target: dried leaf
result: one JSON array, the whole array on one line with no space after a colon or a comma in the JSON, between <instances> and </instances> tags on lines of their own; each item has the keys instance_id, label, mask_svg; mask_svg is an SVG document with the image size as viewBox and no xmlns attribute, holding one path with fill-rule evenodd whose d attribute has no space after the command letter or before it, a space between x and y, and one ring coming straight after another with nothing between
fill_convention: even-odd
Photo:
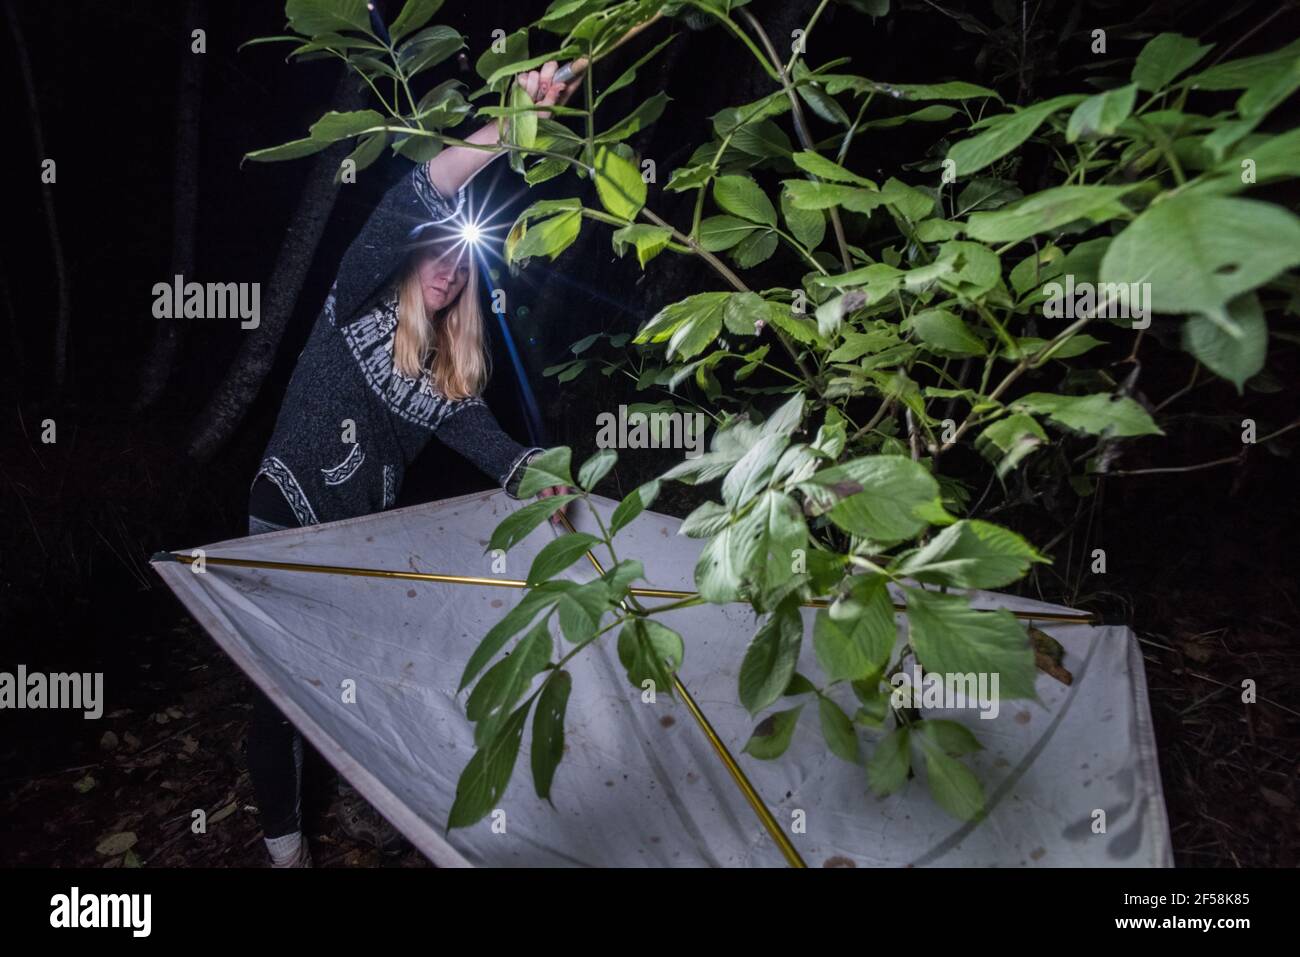
<instances>
[{"instance_id":1,"label":"dried leaf","mask_svg":"<svg viewBox=\"0 0 1300 957\"><path fill-rule=\"evenodd\" d=\"M123 831L111 835L100 842L96 847L96 852L103 856L117 856L130 850L137 843L137 837L135 833L130 831Z\"/></svg>"}]
</instances>

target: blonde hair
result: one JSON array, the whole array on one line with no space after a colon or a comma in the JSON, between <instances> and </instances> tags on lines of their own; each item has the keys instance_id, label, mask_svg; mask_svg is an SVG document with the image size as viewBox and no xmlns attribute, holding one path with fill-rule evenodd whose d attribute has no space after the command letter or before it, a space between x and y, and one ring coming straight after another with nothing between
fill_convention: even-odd
<instances>
[{"instance_id":1,"label":"blonde hair","mask_svg":"<svg viewBox=\"0 0 1300 957\"><path fill-rule=\"evenodd\" d=\"M393 356L396 369L407 378L418 378L427 372L437 390L448 399L460 400L479 395L487 383L491 370L490 355L486 349L482 315L477 294L478 273L474 255L468 254L469 274L461 294L434 319L427 317L417 265L413 262L398 284L397 311L398 323L394 339Z\"/></svg>"}]
</instances>

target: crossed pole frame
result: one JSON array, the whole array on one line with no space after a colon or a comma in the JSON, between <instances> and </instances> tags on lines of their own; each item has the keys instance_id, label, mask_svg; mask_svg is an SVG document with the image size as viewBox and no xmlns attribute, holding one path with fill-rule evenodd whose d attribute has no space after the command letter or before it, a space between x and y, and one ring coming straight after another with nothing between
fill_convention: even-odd
<instances>
[{"instance_id":1,"label":"crossed pole frame","mask_svg":"<svg viewBox=\"0 0 1300 957\"><path fill-rule=\"evenodd\" d=\"M200 562L204 565L327 574L503 588L525 589L529 586L525 580L426 572L420 572L210 556L198 557L163 551L153 556L152 561L174 561L191 565ZM776 844L789 866L804 869L807 865L726 745L674 669L673 684L676 692L765 829ZM1093 625L1097 620L1094 615L1053 612L1019 612L1013 610L1010 614L1021 620ZM649 587L630 587L629 595L641 598L689 599L697 596L697 592ZM592 550L588 548L586 555L598 574L603 575L604 569ZM800 603L804 607L825 608L831 603L824 599L811 599ZM570 534L576 531L565 512L559 511L557 515ZM907 605L893 602L895 610L905 609Z\"/></svg>"}]
</instances>

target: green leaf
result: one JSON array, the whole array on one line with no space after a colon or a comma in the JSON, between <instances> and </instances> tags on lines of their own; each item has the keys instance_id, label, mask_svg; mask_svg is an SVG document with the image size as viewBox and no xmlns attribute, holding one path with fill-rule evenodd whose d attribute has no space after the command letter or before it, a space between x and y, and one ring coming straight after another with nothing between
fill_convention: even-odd
<instances>
[{"instance_id":1,"label":"green leaf","mask_svg":"<svg viewBox=\"0 0 1300 957\"><path fill-rule=\"evenodd\" d=\"M536 112L529 110L523 110L513 114L509 122L509 139L515 145L525 148L535 147L536 142L539 118ZM511 108L532 107L534 102L524 87L516 84L510 88L510 104Z\"/></svg>"},{"instance_id":2,"label":"green leaf","mask_svg":"<svg viewBox=\"0 0 1300 957\"><path fill-rule=\"evenodd\" d=\"M999 257L995 252L978 243L954 240L942 244L937 251L937 261L951 263L952 273L940 277L939 282L942 287L969 299L978 298L996 287L1001 277L1001 266Z\"/></svg>"},{"instance_id":3,"label":"green leaf","mask_svg":"<svg viewBox=\"0 0 1300 957\"><path fill-rule=\"evenodd\" d=\"M724 479L721 489L724 503L733 510L738 510L752 499L768 485L777 461L789 443L788 436L773 433L762 438L732 467Z\"/></svg>"},{"instance_id":4,"label":"green leaf","mask_svg":"<svg viewBox=\"0 0 1300 957\"><path fill-rule=\"evenodd\" d=\"M306 36L315 36L325 33L352 30L371 34L369 17L364 0L286 0L285 13L291 29Z\"/></svg>"},{"instance_id":5,"label":"green leaf","mask_svg":"<svg viewBox=\"0 0 1300 957\"><path fill-rule=\"evenodd\" d=\"M944 674L998 675L1000 698L1034 698L1035 657L1025 631L1012 614L1004 609L979 611L971 607L967 598L906 587L910 639L920 664L928 671Z\"/></svg>"},{"instance_id":6,"label":"green leaf","mask_svg":"<svg viewBox=\"0 0 1300 957\"><path fill-rule=\"evenodd\" d=\"M580 497L576 493L551 496L524 506L506 517L494 530L488 546L488 550L502 549L507 551L524 538L568 502Z\"/></svg>"},{"instance_id":7,"label":"green leaf","mask_svg":"<svg viewBox=\"0 0 1300 957\"><path fill-rule=\"evenodd\" d=\"M585 462L580 468L578 476L578 484L584 491L591 491L595 486L612 468L616 464L618 456L617 451L611 448L606 448L599 450Z\"/></svg>"},{"instance_id":8,"label":"green leaf","mask_svg":"<svg viewBox=\"0 0 1300 957\"><path fill-rule=\"evenodd\" d=\"M528 587L535 587L569 567L602 539L587 533L576 532L563 535L546 544L535 557L527 577Z\"/></svg>"},{"instance_id":9,"label":"green leaf","mask_svg":"<svg viewBox=\"0 0 1300 957\"><path fill-rule=\"evenodd\" d=\"M476 648L467 663L457 690L462 691L501 649L510 638L532 622L538 613L553 606L559 595L554 589L536 589L526 593L523 599L492 627Z\"/></svg>"},{"instance_id":10,"label":"green leaf","mask_svg":"<svg viewBox=\"0 0 1300 957\"><path fill-rule=\"evenodd\" d=\"M999 208L1023 197L1023 193L1015 184L1003 179L988 177L976 177L967 184L958 196L955 215L960 216L979 211L985 211Z\"/></svg>"},{"instance_id":11,"label":"green leaf","mask_svg":"<svg viewBox=\"0 0 1300 957\"><path fill-rule=\"evenodd\" d=\"M684 657L684 643L680 635L653 619L637 617L623 626L618 637L617 648L620 661L627 671L629 682L638 689L644 689L646 680L651 682L656 694L662 693L672 697L674 687L673 674L681 667Z\"/></svg>"},{"instance_id":12,"label":"green leaf","mask_svg":"<svg viewBox=\"0 0 1300 957\"><path fill-rule=\"evenodd\" d=\"M407 35L425 26L441 7L444 0L407 0L398 16L392 23L389 29L390 37L395 44Z\"/></svg>"},{"instance_id":13,"label":"green leaf","mask_svg":"<svg viewBox=\"0 0 1300 957\"><path fill-rule=\"evenodd\" d=\"M831 362L850 362L865 355L874 355L899 345L900 341L893 329L887 330L875 330L869 333L846 332L842 344L830 353L829 358Z\"/></svg>"},{"instance_id":14,"label":"green leaf","mask_svg":"<svg viewBox=\"0 0 1300 957\"><path fill-rule=\"evenodd\" d=\"M783 188L780 197L781 212L791 232L800 243L810 250L816 249L824 239L826 224L824 213L820 210L800 209L793 204L788 190Z\"/></svg>"},{"instance_id":15,"label":"green leaf","mask_svg":"<svg viewBox=\"0 0 1300 957\"><path fill-rule=\"evenodd\" d=\"M611 238L614 250L621 258L630 242L635 247L639 264L642 268L665 248L671 240L672 233L670 229L650 224L638 223L620 228L613 233Z\"/></svg>"},{"instance_id":16,"label":"green leaf","mask_svg":"<svg viewBox=\"0 0 1300 957\"><path fill-rule=\"evenodd\" d=\"M823 695L819 695L818 700L821 729L829 750L842 759L853 764L860 763L859 743L852 721L836 702Z\"/></svg>"},{"instance_id":17,"label":"green leaf","mask_svg":"<svg viewBox=\"0 0 1300 957\"><path fill-rule=\"evenodd\" d=\"M397 51L397 60L407 77L411 77L420 72L442 62L467 45L458 31L451 27L443 25L437 25L422 30L403 43Z\"/></svg>"},{"instance_id":18,"label":"green leaf","mask_svg":"<svg viewBox=\"0 0 1300 957\"><path fill-rule=\"evenodd\" d=\"M604 87L600 93L593 102L593 109L598 108L609 95L629 85L635 80L638 69L651 59L670 42L676 38L676 33L662 40L625 70L616 80Z\"/></svg>"},{"instance_id":19,"label":"green leaf","mask_svg":"<svg viewBox=\"0 0 1300 957\"><path fill-rule=\"evenodd\" d=\"M923 190L910 186L895 178L891 177L882 185L881 194L887 205L909 222L917 222L929 215L934 209L935 201L933 196Z\"/></svg>"},{"instance_id":20,"label":"green leaf","mask_svg":"<svg viewBox=\"0 0 1300 957\"><path fill-rule=\"evenodd\" d=\"M806 677L796 672L793 676L790 683L785 690L783 697L791 697L809 693L814 693L818 690Z\"/></svg>"},{"instance_id":21,"label":"green leaf","mask_svg":"<svg viewBox=\"0 0 1300 957\"><path fill-rule=\"evenodd\" d=\"M881 542L895 542L910 539L928 525L924 510L939 506L939 485L923 465L899 456L874 455L852 460L819 472L808 482L799 486L820 509L833 502L828 514L833 523L846 531Z\"/></svg>"},{"instance_id":22,"label":"green leaf","mask_svg":"<svg viewBox=\"0 0 1300 957\"><path fill-rule=\"evenodd\" d=\"M1134 186L1085 186L1057 187L1040 192L996 211L972 214L966 227L966 234L975 240L998 244L1021 241L1033 235L1050 231L1080 219L1087 219L1095 223L1126 215L1128 211L1119 201L1120 197L1132 190Z\"/></svg>"},{"instance_id":23,"label":"green leaf","mask_svg":"<svg viewBox=\"0 0 1300 957\"><path fill-rule=\"evenodd\" d=\"M556 60L562 63L585 52L579 47L575 45L570 45L557 50L544 53L523 59L501 64L490 74L486 78L487 85L495 89L498 81L504 78L512 78L517 74L540 68L549 60Z\"/></svg>"},{"instance_id":24,"label":"green leaf","mask_svg":"<svg viewBox=\"0 0 1300 957\"><path fill-rule=\"evenodd\" d=\"M967 726L955 721L943 719L926 719L913 724L913 730L918 731L928 743L949 756L957 757L983 750L982 746Z\"/></svg>"},{"instance_id":25,"label":"green leaf","mask_svg":"<svg viewBox=\"0 0 1300 957\"><path fill-rule=\"evenodd\" d=\"M1300 218L1280 206L1251 199L1184 193L1152 205L1111 242L1101 264L1101 282L1150 283L1150 309L1157 313L1204 314L1235 339L1240 331L1227 314L1226 303L1300 263Z\"/></svg>"},{"instance_id":26,"label":"green leaf","mask_svg":"<svg viewBox=\"0 0 1300 957\"><path fill-rule=\"evenodd\" d=\"M315 154L327 148L330 143L309 137L292 141L277 146L251 151L246 154L245 159L257 162L274 162L291 160Z\"/></svg>"},{"instance_id":27,"label":"green leaf","mask_svg":"<svg viewBox=\"0 0 1300 957\"><path fill-rule=\"evenodd\" d=\"M453 805L449 814L448 829L469 826L479 821L497 806L509 783L517 757L531 700L518 708L500 728L494 738L485 746L478 749L460 776Z\"/></svg>"},{"instance_id":28,"label":"green leaf","mask_svg":"<svg viewBox=\"0 0 1300 957\"><path fill-rule=\"evenodd\" d=\"M640 344L668 340L667 357L672 358L675 354L681 358L690 358L701 351L716 338L721 328L723 311L731 294L723 292L700 293L664 307L639 331L634 341Z\"/></svg>"},{"instance_id":29,"label":"green leaf","mask_svg":"<svg viewBox=\"0 0 1300 957\"><path fill-rule=\"evenodd\" d=\"M797 93L815 114L826 122L845 127L851 126L851 120L842 106L819 86L814 83L803 83L796 87Z\"/></svg>"},{"instance_id":30,"label":"green leaf","mask_svg":"<svg viewBox=\"0 0 1300 957\"><path fill-rule=\"evenodd\" d=\"M789 197L789 201L796 209L819 210L839 206L851 211L869 213L885 202L885 198L878 190L840 184L797 180L783 180L783 186Z\"/></svg>"},{"instance_id":31,"label":"green leaf","mask_svg":"<svg viewBox=\"0 0 1300 957\"><path fill-rule=\"evenodd\" d=\"M717 252L729 249L753 234L757 227L749 221L729 215L717 215L704 218L700 224L698 239L703 249L710 252Z\"/></svg>"},{"instance_id":32,"label":"green leaf","mask_svg":"<svg viewBox=\"0 0 1300 957\"><path fill-rule=\"evenodd\" d=\"M996 463L998 478L1003 478L1017 467L1021 461L1039 447L1047 443L1047 435L1035 419L1026 414L1012 414L996 421L984 429L976 441L976 449L987 459Z\"/></svg>"},{"instance_id":33,"label":"green leaf","mask_svg":"<svg viewBox=\"0 0 1300 957\"><path fill-rule=\"evenodd\" d=\"M761 229L744 238L732 251L730 255L740 268L750 268L770 258L775 251L778 244L777 234L771 229Z\"/></svg>"},{"instance_id":34,"label":"green leaf","mask_svg":"<svg viewBox=\"0 0 1300 957\"><path fill-rule=\"evenodd\" d=\"M799 392L792 396L763 421L760 427L759 436L781 435L789 437L802 425L805 402L804 392Z\"/></svg>"},{"instance_id":35,"label":"green leaf","mask_svg":"<svg viewBox=\"0 0 1300 957\"><path fill-rule=\"evenodd\" d=\"M939 105L930 105L912 113L877 119L860 124L858 130L889 128L900 126L910 122L941 122L949 119L958 112L956 108Z\"/></svg>"},{"instance_id":36,"label":"green leaf","mask_svg":"<svg viewBox=\"0 0 1300 957\"><path fill-rule=\"evenodd\" d=\"M729 332L737 335L754 336L761 330L761 323L766 322L769 314L768 304L757 294L749 291L730 295L723 309L723 324Z\"/></svg>"},{"instance_id":37,"label":"green leaf","mask_svg":"<svg viewBox=\"0 0 1300 957\"><path fill-rule=\"evenodd\" d=\"M1031 563L1049 561L1018 534L995 524L978 520L962 520L947 528L902 563L896 573L924 582L963 588L993 589L1005 586L1023 577Z\"/></svg>"},{"instance_id":38,"label":"green leaf","mask_svg":"<svg viewBox=\"0 0 1300 957\"><path fill-rule=\"evenodd\" d=\"M923 733L918 735L925 758L928 784L932 795L938 804L955 817L965 821L977 820L984 815L985 803L983 787L973 773L961 763L945 754L928 736Z\"/></svg>"},{"instance_id":39,"label":"green leaf","mask_svg":"<svg viewBox=\"0 0 1300 957\"><path fill-rule=\"evenodd\" d=\"M1300 40L1294 40L1286 46L1272 52L1231 60L1213 65L1207 69L1184 80L1180 84L1196 90L1214 91L1244 89L1267 82L1289 69L1300 54Z\"/></svg>"},{"instance_id":40,"label":"green leaf","mask_svg":"<svg viewBox=\"0 0 1300 957\"><path fill-rule=\"evenodd\" d=\"M554 591L556 595L556 611L562 633L567 640L575 644L585 641L592 637L603 615L610 605L609 584L601 578L583 584L562 580L554 580L538 587Z\"/></svg>"},{"instance_id":41,"label":"green leaf","mask_svg":"<svg viewBox=\"0 0 1300 957\"><path fill-rule=\"evenodd\" d=\"M1106 393L1098 393L1081 396L1070 396L1042 393L1032 393L1015 400L1014 406L1045 414L1058 424L1086 433L1111 437L1128 437L1163 433L1142 406L1130 398Z\"/></svg>"},{"instance_id":42,"label":"green leaf","mask_svg":"<svg viewBox=\"0 0 1300 957\"><path fill-rule=\"evenodd\" d=\"M824 180L840 183L854 184L875 190L877 186L874 182L851 171L839 164L813 151L800 151L792 154L791 159L802 169Z\"/></svg>"},{"instance_id":43,"label":"green leaf","mask_svg":"<svg viewBox=\"0 0 1300 957\"><path fill-rule=\"evenodd\" d=\"M792 709L772 713L765 717L755 728L742 750L760 760L770 760L780 757L787 750L803 707L800 705Z\"/></svg>"},{"instance_id":44,"label":"green leaf","mask_svg":"<svg viewBox=\"0 0 1300 957\"><path fill-rule=\"evenodd\" d=\"M907 725L894 730L878 743L867 766L868 780L871 789L877 796L884 797L900 790L907 782L911 766L910 745L910 735Z\"/></svg>"},{"instance_id":45,"label":"green leaf","mask_svg":"<svg viewBox=\"0 0 1300 957\"><path fill-rule=\"evenodd\" d=\"M356 164L355 169L359 172L372 164L383 155L383 149L389 141L389 136L385 133L373 133L361 139L356 145L356 149L346 157ZM338 172L334 177L334 183L342 182L343 174L343 164L339 164Z\"/></svg>"},{"instance_id":46,"label":"green leaf","mask_svg":"<svg viewBox=\"0 0 1300 957\"><path fill-rule=\"evenodd\" d=\"M789 581L797 549L804 549L807 543L807 527L793 499L781 492L770 490L761 495L747 513L733 524L722 529L706 546L698 559L695 571L697 590L706 601L721 603L736 600L744 590L752 590L758 599L770 588Z\"/></svg>"},{"instance_id":47,"label":"green leaf","mask_svg":"<svg viewBox=\"0 0 1300 957\"><path fill-rule=\"evenodd\" d=\"M711 117L715 134L718 138L724 138L744 125L761 123L765 119L780 115L790 109L790 102L784 91L777 91L751 103L735 107L726 107Z\"/></svg>"},{"instance_id":48,"label":"green leaf","mask_svg":"<svg viewBox=\"0 0 1300 957\"><path fill-rule=\"evenodd\" d=\"M714 501L705 501L684 518L677 534L698 538L708 538L718 533L730 524L732 512L724 506Z\"/></svg>"},{"instance_id":49,"label":"green leaf","mask_svg":"<svg viewBox=\"0 0 1300 957\"><path fill-rule=\"evenodd\" d=\"M668 191L678 192L702 187L711 179L715 171L708 162L688 167L680 167L674 170L664 188Z\"/></svg>"},{"instance_id":50,"label":"green leaf","mask_svg":"<svg viewBox=\"0 0 1300 957\"><path fill-rule=\"evenodd\" d=\"M573 681L567 671L558 670L548 680L539 698L533 721L533 736L530 758L535 790L539 798L551 802L550 792L556 770L563 756L564 748L564 723L568 700Z\"/></svg>"},{"instance_id":51,"label":"green leaf","mask_svg":"<svg viewBox=\"0 0 1300 957\"><path fill-rule=\"evenodd\" d=\"M957 143L950 150L947 158L953 161L957 177L968 177L1020 146L1052 114L1077 105L1087 98L1079 93L1056 97L1024 108L1014 113L1002 114L987 118L980 123L984 131L971 138Z\"/></svg>"},{"instance_id":52,"label":"green leaf","mask_svg":"<svg viewBox=\"0 0 1300 957\"><path fill-rule=\"evenodd\" d=\"M884 83L853 75L822 73L817 77L823 82L828 93L834 95L848 89L859 95L866 93L876 93L900 99L917 101L924 100L958 100L974 98L987 98L1002 99L993 90L963 81L955 81L933 84L898 84Z\"/></svg>"},{"instance_id":53,"label":"green leaf","mask_svg":"<svg viewBox=\"0 0 1300 957\"><path fill-rule=\"evenodd\" d=\"M922 311L912 316L910 324L920 340L934 351L947 356L972 356L985 355L987 351L984 342L970 330L960 317L944 309L936 308Z\"/></svg>"},{"instance_id":54,"label":"green leaf","mask_svg":"<svg viewBox=\"0 0 1300 957\"><path fill-rule=\"evenodd\" d=\"M553 648L553 642L547 621L543 620L519 642L511 654L503 658L483 675L471 693L466 705L466 717L475 724L475 743L481 747L495 736L496 730L532 682L548 665Z\"/></svg>"},{"instance_id":55,"label":"green leaf","mask_svg":"<svg viewBox=\"0 0 1300 957\"><path fill-rule=\"evenodd\" d=\"M571 475L571 449L566 446L558 446L546 450L532 458L528 463L526 470L517 490L518 497L522 499L532 497L547 488L558 486L573 486L575 483Z\"/></svg>"},{"instance_id":56,"label":"green leaf","mask_svg":"<svg viewBox=\"0 0 1300 957\"><path fill-rule=\"evenodd\" d=\"M1175 33L1162 33L1151 39L1139 53L1132 71L1131 78L1138 87L1151 93L1161 90L1179 75L1199 61L1212 48L1213 44L1202 45L1194 39Z\"/></svg>"},{"instance_id":57,"label":"green leaf","mask_svg":"<svg viewBox=\"0 0 1300 957\"><path fill-rule=\"evenodd\" d=\"M964 81L952 81L935 84L888 84L883 91L907 100L960 100L978 98L1002 99L994 90Z\"/></svg>"},{"instance_id":58,"label":"green leaf","mask_svg":"<svg viewBox=\"0 0 1300 957\"><path fill-rule=\"evenodd\" d=\"M1112 135L1132 112L1136 99L1137 83L1130 84L1090 96L1075 108L1067 124L1067 142L1073 143L1081 139L1092 140Z\"/></svg>"},{"instance_id":59,"label":"green leaf","mask_svg":"<svg viewBox=\"0 0 1300 957\"><path fill-rule=\"evenodd\" d=\"M384 125L384 116L373 110L359 110L361 111L343 112L329 111L310 127L310 135L311 139L327 143L331 143L351 137L371 128Z\"/></svg>"},{"instance_id":60,"label":"green leaf","mask_svg":"<svg viewBox=\"0 0 1300 957\"><path fill-rule=\"evenodd\" d=\"M486 81L493 77L501 67L519 62L528 58L528 31L526 27L507 35L503 41L504 49L498 52L490 44L487 49L477 60L475 66L476 73ZM499 75L496 83L488 85L494 92L499 92L512 77L508 71Z\"/></svg>"},{"instance_id":61,"label":"green leaf","mask_svg":"<svg viewBox=\"0 0 1300 957\"><path fill-rule=\"evenodd\" d=\"M355 136L366 130L385 125L384 117L373 109L347 112L329 111L311 126L308 137L274 147L253 151L247 154L248 159L261 162L290 160L313 154L324 149L333 143Z\"/></svg>"},{"instance_id":62,"label":"green leaf","mask_svg":"<svg viewBox=\"0 0 1300 957\"><path fill-rule=\"evenodd\" d=\"M752 178L742 175L726 175L715 178L713 192L715 202L726 211L747 220L773 227L777 224L775 209L765 193Z\"/></svg>"},{"instance_id":63,"label":"green leaf","mask_svg":"<svg viewBox=\"0 0 1300 957\"><path fill-rule=\"evenodd\" d=\"M1263 369L1268 345L1268 328L1257 296L1253 293L1247 293L1231 301L1227 307L1229 321L1242 333L1237 339L1225 333L1218 324L1205 316L1192 316L1184 325L1182 331L1182 347L1214 373L1233 383L1241 395L1245 381Z\"/></svg>"},{"instance_id":64,"label":"green leaf","mask_svg":"<svg viewBox=\"0 0 1300 957\"><path fill-rule=\"evenodd\" d=\"M1206 175L1190 182L1186 187L1189 192L1233 193L1285 179L1300 177L1300 127L1275 136L1266 137L1261 140L1247 140L1236 146L1233 151ZM1244 164L1247 160L1253 164L1254 176L1252 182L1244 182Z\"/></svg>"},{"instance_id":65,"label":"green leaf","mask_svg":"<svg viewBox=\"0 0 1300 957\"><path fill-rule=\"evenodd\" d=\"M577 239L582 221L581 209L572 209L530 225L519 220L508 236L505 247L507 261L511 263L521 263L535 256L547 256L553 261Z\"/></svg>"},{"instance_id":66,"label":"green leaf","mask_svg":"<svg viewBox=\"0 0 1300 957\"><path fill-rule=\"evenodd\" d=\"M861 706L854 716L854 721L867 727L881 729L890 709L890 695L879 673L874 673L866 678L852 682L851 686Z\"/></svg>"},{"instance_id":67,"label":"green leaf","mask_svg":"<svg viewBox=\"0 0 1300 957\"><path fill-rule=\"evenodd\" d=\"M655 122L663 112L670 100L666 93L659 92L646 99L629 114L595 137L596 143L611 143L624 140Z\"/></svg>"},{"instance_id":68,"label":"green leaf","mask_svg":"<svg viewBox=\"0 0 1300 957\"><path fill-rule=\"evenodd\" d=\"M633 559L620 561L605 572L602 578L608 585L608 594L611 604L620 601L626 594L635 580L644 578L644 569L641 562Z\"/></svg>"},{"instance_id":69,"label":"green leaf","mask_svg":"<svg viewBox=\"0 0 1300 957\"><path fill-rule=\"evenodd\" d=\"M626 220L633 220L645 203L647 195L647 186L634 164L609 147L602 146L597 148L595 158L595 181L598 195L604 208L612 214Z\"/></svg>"},{"instance_id":70,"label":"green leaf","mask_svg":"<svg viewBox=\"0 0 1300 957\"><path fill-rule=\"evenodd\" d=\"M892 601L881 577L856 582L852 593L853 599L846 607L819 609L814 620L813 639L817 660L830 681L861 679L882 668L898 640ZM835 613L852 615L847 618L835 617Z\"/></svg>"},{"instance_id":71,"label":"green leaf","mask_svg":"<svg viewBox=\"0 0 1300 957\"><path fill-rule=\"evenodd\" d=\"M739 674L739 699L752 715L771 705L781 697L793 677L803 635L803 626L797 599L784 601L762 624L747 648Z\"/></svg>"},{"instance_id":72,"label":"green leaf","mask_svg":"<svg viewBox=\"0 0 1300 957\"><path fill-rule=\"evenodd\" d=\"M805 344L822 346L826 345L819 333L816 323L790 312L788 307L780 303L769 302L769 311L768 320L773 325L799 342Z\"/></svg>"},{"instance_id":73,"label":"green leaf","mask_svg":"<svg viewBox=\"0 0 1300 957\"><path fill-rule=\"evenodd\" d=\"M733 150L745 153L758 160L786 160L793 150L788 136L777 124L770 120L763 121L745 126L736 131L731 140L730 146ZM724 153L724 158L729 158L731 153Z\"/></svg>"},{"instance_id":74,"label":"green leaf","mask_svg":"<svg viewBox=\"0 0 1300 957\"><path fill-rule=\"evenodd\" d=\"M642 485L628 494L615 509L610 520L609 533L611 537L632 521L643 511L651 505L659 493L660 481L656 479Z\"/></svg>"}]
</instances>

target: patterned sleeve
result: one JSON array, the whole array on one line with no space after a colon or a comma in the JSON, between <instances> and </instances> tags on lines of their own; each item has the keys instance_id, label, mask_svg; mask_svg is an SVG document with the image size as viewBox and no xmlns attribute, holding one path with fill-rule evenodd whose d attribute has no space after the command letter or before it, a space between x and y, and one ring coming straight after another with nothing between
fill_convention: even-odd
<instances>
[{"instance_id":1,"label":"patterned sleeve","mask_svg":"<svg viewBox=\"0 0 1300 957\"><path fill-rule=\"evenodd\" d=\"M427 163L415 164L389 187L344 255L334 284L332 308L335 324L346 324L364 315L364 308L381 292L403 260L414 235L423 226L433 226L454 219L465 205L468 186L460 188L454 204L435 187L429 178Z\"/></svg>"},{"instance_id":2,"label":"patterned sleeve","mask_svg":"<svg viewBox=\"0 0 1300 957\"><path fill-rule=\"evenodd\" d=\"M469 460L483 472L494 480L513 498L518 498L517 489L532 456L544 450L539 447L523 447L504 432L482 399L471 399L462 404L458 410L444 420L435 434L440 441Z\"/></svg>"}]
</instances>

